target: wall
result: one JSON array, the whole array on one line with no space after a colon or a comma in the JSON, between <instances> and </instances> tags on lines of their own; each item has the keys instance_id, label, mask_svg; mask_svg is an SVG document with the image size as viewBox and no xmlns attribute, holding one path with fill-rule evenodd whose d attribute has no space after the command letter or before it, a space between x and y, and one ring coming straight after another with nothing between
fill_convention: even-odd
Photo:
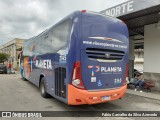
<instances>
[{"instance_id":1,"label":"wall","mask_svg":"<svg viewBox=\"0 0 160 120\"><path fill-rule=\"evenodd\" d=\"M149 72L160 73L160 29L156 29L156 25L154 24L150 25L145 26L144 37L145 35L144 39L145 43L144 41L144 59L145 63L144 64L144 68L145 72Z\"/></svg>"},{"instance_id":2,"label":"wall","mask_svg":"<svg viewBox=\"0 0 160 120\"><path fill-rule=\"evenodd\" d=\"M142 49L135 49L134 52L135 59L134 62L134 69L136 69L142 71L143 71L144 55L144 50Z\"/></svg>"},{"instance_id":3,"label":"wall","mask_svg":"<svg viewBox=\"0 0 160 120\"><path fill-rule=\"evenodd\" d=\"M132 38L129 38L129 78L132 78L134 74L134 70L133 72L134 66L134 42Z\"/></svg>"},{"instance_id":4,"label":"wall","mask_svg":"<svg viewBox=\"0 0 160 120\"><path fill-rule=\"evenodd\" d=\"M156 25L158 24L152 24L150 25L146 25L144 28L144 75L145 79L150 80L148 79L153 80L156 82L156 86L155 90L156 90L160 91L160 29L158 29Z\"/></svg>"},{"instance_id":5,"label":"wall","mask_svg":"<svg viewBox=\"0 0 160 120\"><path fill-rule=\"evenodd\" d=\"M133 69L141 70L142 72L143 68L143 57L144 59L143 55L144 57L143 50L144 49L135 49L136 45L135 47L135 42L138 43L138 42L141 43L143 42L143 38L145 38L141 35L137 35L133 36L130 36L130 40L129 43L130 41L129 47L130 47L129 51L130 49L129 55L130 55L129 59L130 57L129 72L129 78L135 77L134 76L133 77L134 73ZM131 73L132 71L132 75L131 77Z\"/></svg>"}]
</instances>

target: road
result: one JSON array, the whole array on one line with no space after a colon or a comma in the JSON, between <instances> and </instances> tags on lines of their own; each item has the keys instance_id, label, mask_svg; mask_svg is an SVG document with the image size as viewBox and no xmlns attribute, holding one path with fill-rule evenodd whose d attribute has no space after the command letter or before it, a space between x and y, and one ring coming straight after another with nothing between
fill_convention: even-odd
<instances>
[{"instance_id":1,"label":"road","mask_svg":"<svg viewBox=\"0 0 160 120\"><path fill-rule=\"evenodd\" d=\"M70 106L58 100L53 98L45 99L41 97L40 93L38 88L31 83L27 81L25 81L21 79L19 74L6 75L0 74L0 111L87 111L98 111L102 110L109 111L154 111L160 111L160 101L141 97L128 94L126 94L124 98L116 101L94 105L71 106ZM110 117L112 118L101 118L95 117L91 119L102 120L106 119L109 120L115 120L116 118ZM132 118L125 118L119 117L118 119L136 119L136 117ZM88 120L90 118L75 118L78 119L86 119ZM74 119L74 117L70 118L69 119ZM47 120L52 118L44 118L47 119ZM65 119L69 120L67 119L69 118L62 118ZM142 119L147 119L145 118L139 118ZM159 118L155 118L153 119L157 119Z\"/></svg>"}]
</instances>

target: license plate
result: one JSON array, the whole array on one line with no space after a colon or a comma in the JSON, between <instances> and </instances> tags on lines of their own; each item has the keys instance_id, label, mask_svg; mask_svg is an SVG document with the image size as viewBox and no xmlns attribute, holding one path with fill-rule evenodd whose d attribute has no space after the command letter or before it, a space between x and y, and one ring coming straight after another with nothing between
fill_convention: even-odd
<instances>
[{"instance_id":1,"label":"license plate","mask_svg":"<svg viewBox=\"0 0 160 120\"><path fill-rule=\"evenodd\" d=\"M100 99L103 101L106 100L110 100L110 96L104 96Z\"/></svg>"}]
</instances>

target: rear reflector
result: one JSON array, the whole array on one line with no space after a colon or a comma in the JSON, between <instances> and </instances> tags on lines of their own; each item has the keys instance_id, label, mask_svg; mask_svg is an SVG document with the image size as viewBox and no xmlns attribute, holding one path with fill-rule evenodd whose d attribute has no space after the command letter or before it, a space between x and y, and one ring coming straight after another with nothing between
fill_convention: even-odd
<instances>
[{"instance_id":1,"label":"rear reflector","mask_svg":"<svg viewBox=\"0 0 160 120\"><path fill-rule=\"evenodd\" d=\"M79 84L80 84L80 80L78 79L76 79L72 81L72 84L75 86Z\"/></svg>"},{"instance_id":2,"label":"rear reflector","mask_svg":"<svg viewBox=\"0 0 160 120\"><path fill-rule=\"evenodd\" d=\"M82 102L81 99L76 99L76 102Z\"/></svg>"}]
</instances>

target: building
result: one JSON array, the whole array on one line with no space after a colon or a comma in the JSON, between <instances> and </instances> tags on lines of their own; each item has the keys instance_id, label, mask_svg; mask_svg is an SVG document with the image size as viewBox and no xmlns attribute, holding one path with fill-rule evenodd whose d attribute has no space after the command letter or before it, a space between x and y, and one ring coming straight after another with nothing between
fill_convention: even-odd
<instances>
[{"instance_id":1,"label":"building","mask_svg":"<svg viewBox=\"0 0 160 120\"><path fill-rule=\"evenodd\" d=\"M20 51L17 50L21 48L22 48L24 40L22 39L16 38L0 46L0 52L2 53L6 53L10 55L9 59L8 60L5 64L7 64L10 60L12 64L13 65L13 69L16 69L17 71L19 63L18 59L18 55Z\"/></svg>"},{"instance_id":2,"label":"building","mask_svg":"<svg viewBox=\"0 0 160 120\"><path fill-rule=\"evenodd\" d=\"M134 60L134 69L136 69L143 72L144 60L144 49L135 49L134 52L135 59Z\"/></svg>"},{"instance_id":3,"label":"building","mask_svg":"<svg viewBox=\"0 0 160 120\"><path fill-rule=\"evenodd\" d=\"M134 69L136 69L142 72L143 72L144 60L144 37L140 35L136 35L138 36L130 36L130 40L134 41L133 45L134 43Z\"/></svg>"},{"instance_id":4,"label":"building","mask_svg":"<svg viewBox=\"0 0 160 120\"><path fill-rule=\"evenodd\" d=\"M145 80L154 80L156 84L155 90L156 90L160 91L160 54L159 56L160 47L160 0L128 0L128 1L113 7L100 11L100 13L101 13L115 17L119 18L120 19L125 22L128 27L129 31L130 43L130 48L129 69L129 78L133 77L133 70L135 67L143 65L143 71ZM143 51L138 51L141 49ZM139 57L141 58L139 60L138 56Z\"/></svg>"}]
</instances>

